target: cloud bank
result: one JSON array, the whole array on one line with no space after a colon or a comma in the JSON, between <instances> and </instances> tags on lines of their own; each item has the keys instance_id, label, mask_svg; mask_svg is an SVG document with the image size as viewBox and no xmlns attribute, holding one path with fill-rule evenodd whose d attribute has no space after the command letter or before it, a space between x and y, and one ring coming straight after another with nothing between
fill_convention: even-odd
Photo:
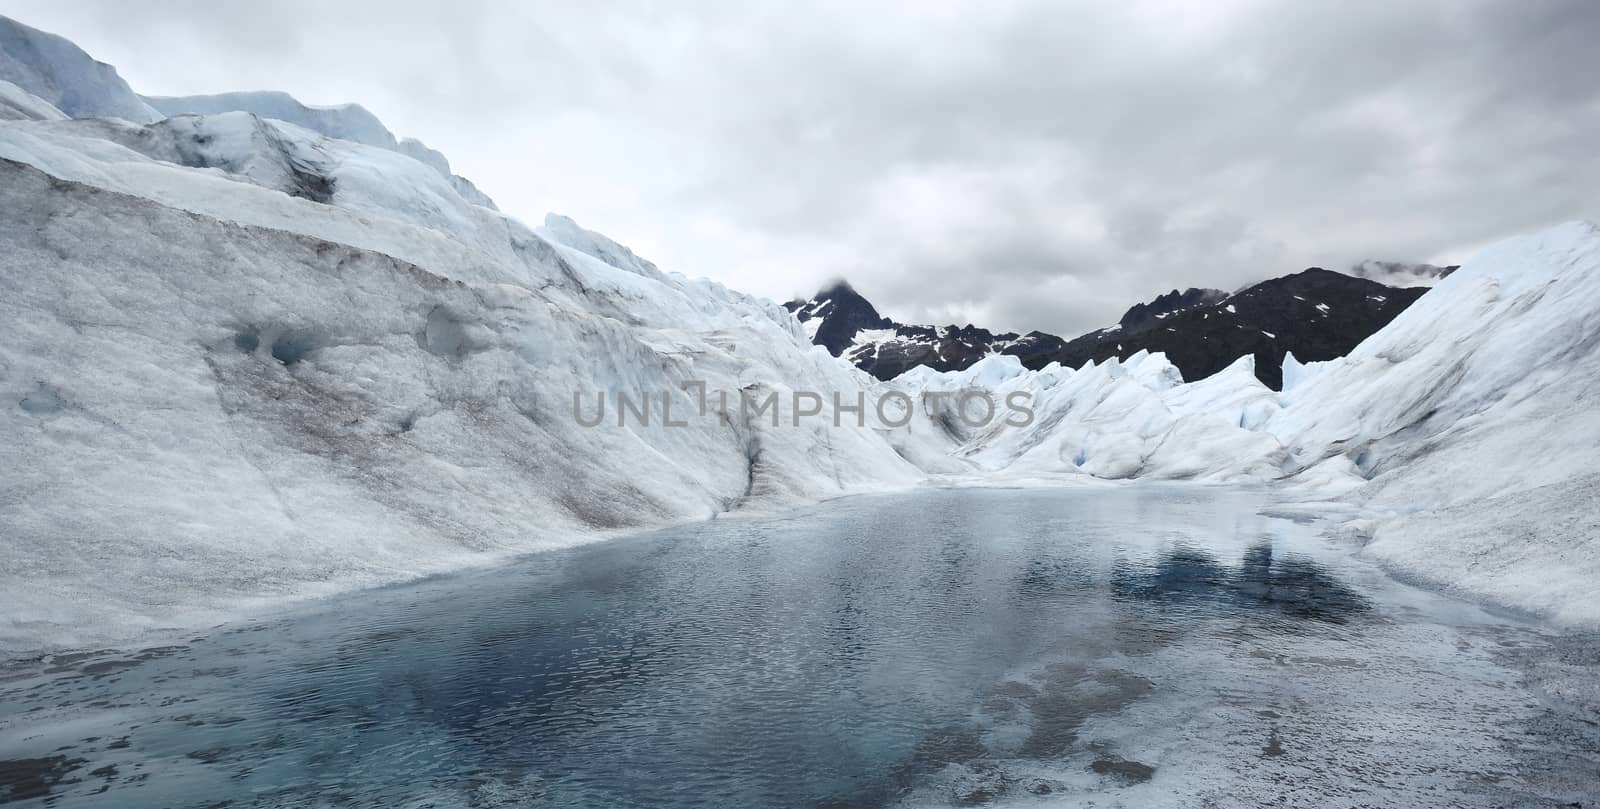
<instances>
[{"instance_id":1,"label":"cloud bank","mask_svg":"<svg viewBox=\"0 0 1600 809\"><path fill-rule=\"evenodd\" d=\"M359 100L398 133L428 141L511 213L536 223L547 209L569 213L672 269L782 300L842 276L896 319L1074 334L1114 320L1128 304L1176 286L1232 287L1313 265L1340 267L1365 259L1459 261L1481 244L1559 220L1600 217L1600 164L1593 156L1600 134L1600 6L1583 0L1362 2L953 2L729 4L412 2L284 3L12 0L7 15L74 40L149 95L281 88L314 105Z\"/></svg>"}]
</instances>

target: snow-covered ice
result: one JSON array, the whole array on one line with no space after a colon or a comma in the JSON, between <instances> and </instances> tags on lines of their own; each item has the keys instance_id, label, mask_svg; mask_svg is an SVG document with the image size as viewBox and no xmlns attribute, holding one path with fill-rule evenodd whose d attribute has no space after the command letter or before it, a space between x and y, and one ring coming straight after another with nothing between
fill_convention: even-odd
<instances>
[{"instance_id":1,"label":"snow-covered ice","mask_svg":"<svg viewBox=\"0 0 1600 809\"><path fill-rule=\"evenodd\" d=\"M11 82L0 80L0 120L64 120L67 116L55 107Z\"/></svg>"},{"instance_id":2,"label":"snow-covered ice","mask_svg":"<svg viewBox=\"0 0 1600 809\"><path fill-rule=\"evenodd\" d=\"M1295 470L1337 454L1351 459L1369 481L1357 498L1378 522L1368 551L1426 577L1571 621L1600 622L1600 604L1592 584L1600 578L1600 500L1594 499L1596 464L1600 450L1600 229L1577 221L1492 246L1441 281L1415 305L1344 358L1326 363L1283 395L1283 410L1268 427L1296 456Z\"/></svg>"},{"instance_id":3,"label":"snow-covered ice","mask_svg":"<svg viewBox=\"0 0 1600 809\"><path fill-rule=\"evenodd\" d=\"M707 517L736 506L768 506L913 483L922 475L873 430L820 421L792 430L733 413L664 426L662 396L680 417L696 410L685 381L722 389L851 391L871 380L812 347L780 306L661 272L609 240L555 217L536 231L461 199L435 172L407 157L239 113L138 126L124 121L25 121L0 124L0 241L1 392L15 405L0 411L8 465L4 558L8 644L105 641L92 635L213 620L244 599L310 594L404 578L631 527ZM570 412L575 394L651 398L655 421L584 429ZM296 170L332 179L331 205L288 194ZM188 168L163 160L197 131L210 134ZM151 157L118 144L140 143Z\"/></svg>"},{"instance_id":4,"label":"snow-covered ice","mask_svg":"<svg viewBox=\"0 0 1600 809\"><path fill-rule=\"evenodd\" d=\"M0 629L3 646L100 643L155 628L222 619L244 605L393 581L635 528L949 478L973 482L1147 478L1272 485L1298 508L1340 514L1374 557L1463 592L1577 623L1600 622L1600 534L1593 463L1600 455L1600 231L1578 222L1498 244L1464 265L1344 359L1307 364L1286 357L1281 394L1255 379L1252 356L1192 385L1160 354L1033 371L1000 354L948 375L920 368L881 383L825 352L781 306L659 268L622 245L556 214L532 228L496 210L437 153L394 135L362 107L313 108L274 92L146 101L70 43L0 18L0 442L7 471L0 496L0 591L12 608ZM894 424L787 420L796 392L871 402L893 395L913 404ZM616 396L649 401L650 423L616 424ZM614 405L601 427L585 428L572 413L573 399ZM787 403L778 423L739 408L740 393ZM700 413L693 383L736 396ZM973 425L962 408L988 404L1001 417ZM1030 418L1006 420L1020 400Z\"/></svg>"},{"instance_id":5,"label":"snow-covered ice","mask_svg":"<svg viewBox=\"0 0 1600 809\"><path fill-rule=\"evenodd\" d=\"M133 92L112 66L96 61L67 39L29 27L0 14L0 79L19 87L68 115L79 117L97 116L122 118L133 122L151 122L163 117Z\"/></svg>"},{"instance_id":6,"label":"snow-covered ice","mask_svg":"<svg viewBox=\"0 0 1600 809\"><path fill-rule=\"evenodd\" d=\"M144 101L164 117L189 114L214 115L232 112L245 112L264 118L287 122L329 137L382 148L404 154L432 168L448 181L463 198L474 204L495 208L494 202L467 179L454 174L446 156L413 138L398 138L373 114L358 104L350 103L334 106L316 106L305 104L285 93L274 91L254 91L195 96L167 97L144 97Z\"/></svg>"}]
</instances>

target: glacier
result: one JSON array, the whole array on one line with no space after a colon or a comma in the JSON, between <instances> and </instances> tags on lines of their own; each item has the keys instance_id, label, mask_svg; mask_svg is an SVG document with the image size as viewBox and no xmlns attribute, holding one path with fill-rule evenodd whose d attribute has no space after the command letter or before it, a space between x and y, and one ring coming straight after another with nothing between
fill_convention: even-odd
<instances>
[{"instance_id":1,"label":"glacier","mask_svg":"<svg viewBox=\"0 0 1600 809\"><path fill-rule=\"evenodd\" d=\"M471 203L494 209L495 203L469 180L453 173L446 156L413 138L397 138L374 114L357 104L318 106L304 104L286 93L271 91L256 91L194 96L162 97L142 97L143 101L162 116L195 115L213 115L243 111L264 118L294 124L332 138L379 147L404 154L432 168L448 181L462 198Z\"/></svg>"},{"instance_id":2,"label":"glacier","mask_svg":"<svg viewBox=\"0 0 1600 809\"><path fill-rule=\"evenodd\" d=\"M52 105L24 90L12 82L0 80L0 120L63 120L68 117Z\"/></svg>"},{"instance_id":3,"label":"glacier","mask_svg":"<svg viewBox=\"0 0 1600 809\"><path fill-rule=\"evenodd\" d=\"M0 80L18 87L59 111L75 117L114 117L142 123L158 121L162 116L135 94L112 66L97 61L65 38L29 27L0 14Z\"/></svg>"},{"instance_id":4,"label":"glacier","mask_svg":"<svg viewBox=\"0 0 1600 809\"><path fill-rule=\"evenodd\" d=\"M1341 360L1304 364L1286 357L1281 393L1258 381L1252 356L1192 384L1160 353L1029 372L1013 357L993 355L958 373L915 369L881 382L811 344L802 325L778 304L663 270L616 242L555 214L533 228L499 211L437 153L394 135L362 107L313 108L275 92L147 100L71 44L0 17L0 450L7 471L0 494L0 596L13 607L0 625L0 649L96 645L227 620L267 604L394 582L642 528L918 485L1137 485L1139 478L1269 487L1287 508L1333 515L1370 556L1461 593L1583 625L1600 621L1591 583L1600 577L1600 408L1600 230L1575 222L1495 245L1437 282L1416 304ZM701 414L695 387L792 400L797 393L875 401L892 394L917 403L901 422L770 421L724 403ZM583 427L573 403L620 396L647 402L651 420ZM963 419L966 392L1003 411L1013 393L1030 403L1027 425Z\"/></svg>"},{"instance_id":5,"label":"glacier","mask_svg":"<svg viewBox=\"0 0 1600 809\"><path fill-rule=\"evenodd\" d=\"M491 274L492 261L457 241L409 252L474 282L434 272L402 257L282 228L317 218L313 203L206 171L137 160L121 167L185 176L153 184L163 195L200 194L186 209L118 191L116 170L68 180L16 159L8 130L0 170L5 221L0 302L7 340L0 352L0 388L17 404L3 414L8 459L5 562L9 642L30 629L200 620L205 610L268 594L301 594L410 577L457 566L468 556L551 547L593 533L711 516L747 500L776 505L912 482L916 470L868 430L820 425L802 432L736 418L696 420L690 430L648 425L583 431L567 412L574 395L591 391L676 392L680 414L694 407L681 383L692 379L735 390L754 385L844 390L861 382L856 373L804 343L792 318L775 306L708 285L612 264L555 239L562 236L590 249L607 241L564 225L539 231L504 226L515 265ZM231 220L215 216L230 191L259 206L277 202L280 216L263 217L248 203ZM162 618L164 605L198 612Z\"/></svg>"}]
</instances>

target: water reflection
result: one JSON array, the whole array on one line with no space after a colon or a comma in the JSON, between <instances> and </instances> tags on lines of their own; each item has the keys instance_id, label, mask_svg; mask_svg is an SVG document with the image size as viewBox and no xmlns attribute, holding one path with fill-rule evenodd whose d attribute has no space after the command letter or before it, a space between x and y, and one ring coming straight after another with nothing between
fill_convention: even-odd
<instances>
[{"instance_id":1,"label":"water reflection","mask_svg":"<svg viewBox=\"0 0 1600 809\"><path fill-rule=\"evenodd\" d=\"M951 793L965 803L1054 788L1042 781L1017 782L998 761L1020 758L1051 759L1086 751L1080 728L1152 696L1158 684L1120 667L1120 656L1149 654L1219 621L1268 613L1309 626L1354 621L1373 607L1331 570L1275 544L1310 542L1308 529L1247 514L1249 530L1210 527L1229 506L1204 497L1013 492L946 492L846 501L793 518L719 521L532 559L513 569L354 596L285 620L225 633L118 669L98 659L64 672L27 671L1 693L1 765L0 802L56 798L52 806L387 806L401 804L641 807L878 806L893 802L926 779L962 772L972 783ZM1094 760L1107 779L1149 780L1152 766L1100 750ZM97 730L62 738L29 717L47 706ZM1186 535L1185 543L1146 546L1141 536Z\"/></svg>"},{"instance_id":2,"label":"water reflection","mask_svg":"<svg viewBox=\"0 0 1600 809\"><path fill-rule=\"evenodd\" d=\"M1214 554L1192 547L1180 546L1164 551L1152 562L1120 560L1111 573L1112 590L1119 598L1178 606L1210 605L1236 608L1242 611L1261 610L1320 622L1341 624L1372 609L1370 602L1320 565L1302 555L1277 553L1268 539L1249 546L1236 566L1223 565Z\"/></svg>"}]
</instances>

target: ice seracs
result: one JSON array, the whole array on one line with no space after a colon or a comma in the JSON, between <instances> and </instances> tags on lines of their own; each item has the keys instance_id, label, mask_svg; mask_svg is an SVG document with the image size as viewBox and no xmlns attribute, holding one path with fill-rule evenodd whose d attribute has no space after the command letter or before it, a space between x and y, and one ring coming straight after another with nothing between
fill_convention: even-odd
<instances>
[{"instance_id":1,"label":"ice seracs","mask_svg":"<svg viewBox=\"0 0 1600 809\"><path fill-rule=\"evenodd\" d=\"M375 115L357 103L320 107L303 104L286 93L273 91L258 91L175 97L146 96L144 100L164 117L187 114L210 115L233 112L248 112L258 116L287 122L330 137L393 150L397 149L398 141Z\"/></svg>"},{"instance_id":2,"label":"ice seracs","mask_svg":"<svg viewBox=\"0 0 1600 809\"><path fill-rule=\"evenodd\" d=\"M1242 358L1223 373L1197 383L1185 384L1175 368L1161 354L1138 353L1125 362L1113 359L1074 370L1054 365L1036 372L1022 372L994 382L995 396L1026 393L1034 419L1025 429L997 423L956 452L999 474L1032 477L1065 474L1083 474L1103 478L1205 479L1217 481L1276 478L1284 451L1275 439L1257 431L1276 409L1276 395L1253 377L1253 358ZM938 379L918 380L925 389L948 383Z\"/></svg>"},{"instance_id":3,"label":"ice seracs","mask_svg":"<svg viewBox=\"0 0 1600 809\"><path fill-rule=\"evenodd\" d=\"M283 121L328 137L377 147L403 154L435 170L451 184L456 193L472 204L495 208L493 201L468 180L453 174L448 159L441 153L412 138L398 138L372 113L360 105L352 103L332 106L316 106L305 104L286 93L275 91L256 91L190 96L164 97L144 97L144 101L164 117L189 114L212 115L235 112L246 112L262 118Z\"/></svg>"}]
</instances>

